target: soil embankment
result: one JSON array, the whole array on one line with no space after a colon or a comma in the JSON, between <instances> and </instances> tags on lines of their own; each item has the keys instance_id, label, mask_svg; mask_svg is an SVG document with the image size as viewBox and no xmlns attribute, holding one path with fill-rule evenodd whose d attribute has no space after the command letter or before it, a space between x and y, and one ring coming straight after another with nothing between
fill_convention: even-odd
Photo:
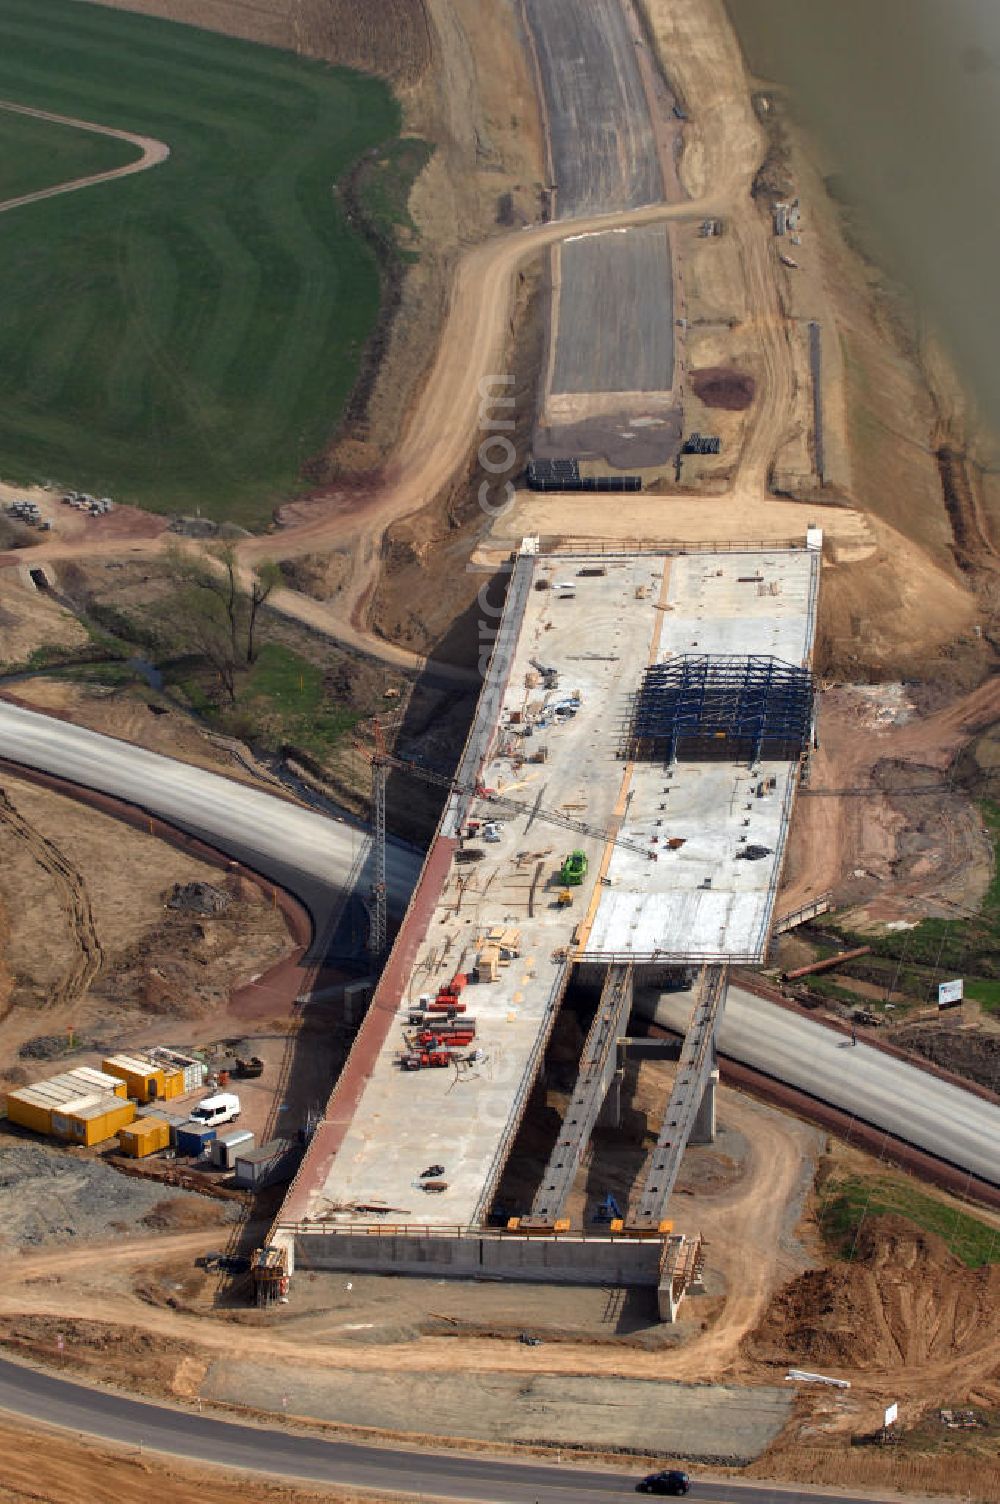
<instances>
[{"instance_id":1,"label":"soil embankment","mask_svg":"<svg viewBox=\"0 0 1000 1504\"><path fill-rule=\"evenodd\" d=\"M790 1361L808 1369L898 1374L912 1395L921 1385L939 1394L960 1369L980 1368L984 1380L993 1382L1000 1336L1000 1263L970 1270L951 1254L942 1240L898 1216L886 1215L865 1220L859 1232L852 1260L802 1274L775 1297L760 1325L743 1345L748 1358L785 1369Z\"/></svg>"}]
</instances>

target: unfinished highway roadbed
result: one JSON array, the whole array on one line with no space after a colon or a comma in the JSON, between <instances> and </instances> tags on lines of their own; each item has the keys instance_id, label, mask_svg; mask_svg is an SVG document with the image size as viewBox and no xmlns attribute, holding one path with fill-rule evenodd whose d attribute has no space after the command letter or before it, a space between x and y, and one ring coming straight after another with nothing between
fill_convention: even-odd
<instances>
[{"instance_id":1,"label":"unfinished highway roadbed","mask_svg":"<svg viewBox=\"0 0 1000 1504\"><path fill-rule=\"evenodd\" d=\"M600 456L619 469L665 464L679 443L680 415L675 386L673 258L669 230L662 225L571 238L552 252L552 316L544 393L535 446L538 455ZM551 209L558 219L631 209L677 197L673 136L677 126L673 96L648 52L635 11L618 0L596 0L584 7L572 0L523 0L541 96L549 150ZM612 311L611 318L594 318L595 308Z\"/></svg>"},{"instance_id":2,"label":"unfinished highway roadbed","mask_svg":"<svg viewBox=\"0 0 1000 1504\"><path fill-rule=\"evenodd\" d=\"M202 1399L272 1410L277 1390L287 1397L287 1415L392 1432L431 1435L447 1420L448 1435L473 1440L612 1450L688 1458L739 1465L758 1455L775 1438L789 1416L792 1396L786 1387L691 1386L666 1382L578 1376L490 1372L457 1374L342 1371L336 1374L285 1365L279 1371L243 1360L222 1359L213 1363L201 1387Z\"/></svg>"}]
</instances>

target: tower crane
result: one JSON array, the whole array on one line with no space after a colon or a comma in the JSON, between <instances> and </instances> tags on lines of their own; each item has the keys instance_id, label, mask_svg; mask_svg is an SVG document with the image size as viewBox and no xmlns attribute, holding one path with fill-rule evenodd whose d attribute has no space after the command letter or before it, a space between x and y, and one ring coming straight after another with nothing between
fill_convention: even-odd
<instances>
[{"instance_id":1,"label":"tower crane","mask_svg":"<svg viewBox=\"0 0 1000 1504\"><path fill-rule=\"evenodd\" d=\"M657 852L633 839L622 836L615 830L542 806L540 800L533 803L516 799L481 784L440 773L401 757L388 749L381 725L376 718L374 726L374 746L370 748L355 740L355 745L369 758L372 772L372 807L374 854L373 909L369 947L373 955L382 956L387 942L386 889L386 786L388 770L396 769L454 793L465 794L513 814L522 815L630 850L652 861L657 860Z\"/></svg>"}]
</instances>

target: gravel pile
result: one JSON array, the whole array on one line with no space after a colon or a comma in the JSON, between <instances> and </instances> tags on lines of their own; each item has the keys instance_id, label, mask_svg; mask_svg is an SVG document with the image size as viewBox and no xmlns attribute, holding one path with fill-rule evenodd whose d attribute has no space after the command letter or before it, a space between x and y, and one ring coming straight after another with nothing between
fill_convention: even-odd
<instances>
[{"instance_id":1,"label":"gravel pile","mask_svg":"<svg viewBox=\"0 0 1000 1504\"><path fill-rule=\"evenodd\" d=\"M201 1199L187 1192L125 1176L102 1163L75 1155L72 1151L24 1141L0 1144L0 1248L33 1248L113 1239L117 1235L142 1235L148 1231L139 1220L164 1201Z\"/></svg>"}]
</instances>

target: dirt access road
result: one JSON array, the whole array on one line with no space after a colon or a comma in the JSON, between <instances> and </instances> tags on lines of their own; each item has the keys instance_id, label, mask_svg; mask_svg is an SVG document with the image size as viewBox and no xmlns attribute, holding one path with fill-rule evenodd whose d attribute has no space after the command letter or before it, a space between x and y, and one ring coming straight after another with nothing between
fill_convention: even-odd
<instances>
[{"instance_id":1,"label":"dirt access road","mask_svg":"<svg viewBox=\"0 0 1000 1504\"><path fill-rule=\"evenodd\" d=\"M762 136L750 109L741 56L725 17L713 9L707 20L695 0L681 0L670 8L670 33L664 33L664 53L693 117L685 141L682 176L689 197L683 202L581 215L492 240L468 252L458 264L437 357L382 484L361 506L331 516L323 497L288 509L289 530L279 539L249 540L239 551L247 562L278 551L283 557L324 548L354 546L365 536L351 584L332 607L309 602L308 613L315 626L322 619L334 630L364 631L363 610L378 564L382 536L389 525L423 509L461 472L480 430L483 379L503 369L517 273L540 252L573 236L635 226L678 223L714 216L725 217L737 233L755 306L754 325L764 349L766 379L760 384L757 421L732 492L743 502L767 497L769 468L789 426L793 378L765 229L750 199L750 187L763 150ZM720 518L725 515L725 500L717 503ZM719 537L729 530L719 521Z\"/></svg>"},{"instance_id":2,"label":"dirt access road","mask_svg":"<svg viewBox=\"0 0 1000 1504\"><path fill-rule=\"evenodd\" d=\"M48 875L60 897L61 905L67 917L76 955L73 964L49 997L48 1006L55 1007L74 1002L86 992L103 964L104 955L85 881L73 860L54 842L46 837L22 816L4 789L0 789L0 821L30 853L33 859Z\"/></svg>"},{"instance_id":3,"label":"dirt access road","mask_svg":"<svg viewBox=\"0 0 1000 1504\"><path fill-rule=\"evenodd\" d=\"M509 233L470 249L458 261L435 360L395 453L381 478L364 494L333 491L288 506L282 515L286 525L279 534L247 540L238 547L240 562L248 568L266 558L282 559L335 548L350 550L354 565L350 583L333 604L320 603L291 591L277 591L270 601L274 608L348 645L403 667L421 668L424 659L380 640L366 630L362 614L379 566L382 538L387 527L427 506L461 473L479 432L484 390L503 396L503 387L490 388L487 379L504 368L517 275L536 255L570 236L610 229L684 221L729 213L746 194L753 168L753 151L727 153L721 140L713 148L711 175L706 174L704 188L684 203L650 205L602 214L591 214ZM32 563L68 557L155 553L164 547L164 539L106 540L99 537L71 545L55 536L31 550Z\"/></svg>"},{"instance_id":4,"label":"dirt access road","mask_svg":"<svg viewBox=\"0 0 1000 1504\"><path fill-rule=\"evenodd\" d=\"M768 489L776 454L801 427L803 394L797 387L789 322L782 314L769 228L753 204L749 191L764 150L764 138L749 103L749 83L740 52L720 0L642 0L664 66L688 109L680 171L688 201L620 211L510 232L472 248L458 259L437 354L392 460L368 485L334 488L286 506L280 533L242 542L238 555L246 570L262 560L338 550L350 557L350 581L333 602L320 602L288 589L274 593L272 607L319 633L402 669L424 670L425 658L376 636L365 620L381 563L382 541L389 526L422 510L454 483L467 463L481 427L484 382L504 368L518 275L534 258L571 235L642 225L668 225L715 215L725 218L739 252L740 273L747 289L751 343L761 349L757 401L729 490L685 506L682 528L674 497L637 497L634 518L627 498L616 507L615 526L637 540L704 542L738 532L761 537L753 521L759 511L789 507L787 535L801 527L794 504L778 502ZM164 539L95 537L71 544L55 534L31 550L32 560L156 553ZM515 511L523 533L548 530L537 509L558 510L559 497L520 497ZM834 532L859 523L858 514L835 508L827 517ZM952 605L959 588L938 569L935 581ZM449 679L468 679L467 672L436 665L434 671ZM576 496L570 509L584 522L592 511ZM25 556L5 555L0 564L25 564Z\"/></svg>"},{"instance_id":5,"label":"dirt access road","mask_svg":"<svg viewBox=\"0 0 1000 1504\"><path fill-rule=\"evenodd\" d=\"M157 139L30 107L6 100L0 100L0 109L61 125L102 135L128 142L139 150L140 156L134 161L115 169L93 174L0 202L0 213L5 212L60 195L77 191L145 171L166 161L170 154L170 146Z\"/></svg>"}]
</instances>

